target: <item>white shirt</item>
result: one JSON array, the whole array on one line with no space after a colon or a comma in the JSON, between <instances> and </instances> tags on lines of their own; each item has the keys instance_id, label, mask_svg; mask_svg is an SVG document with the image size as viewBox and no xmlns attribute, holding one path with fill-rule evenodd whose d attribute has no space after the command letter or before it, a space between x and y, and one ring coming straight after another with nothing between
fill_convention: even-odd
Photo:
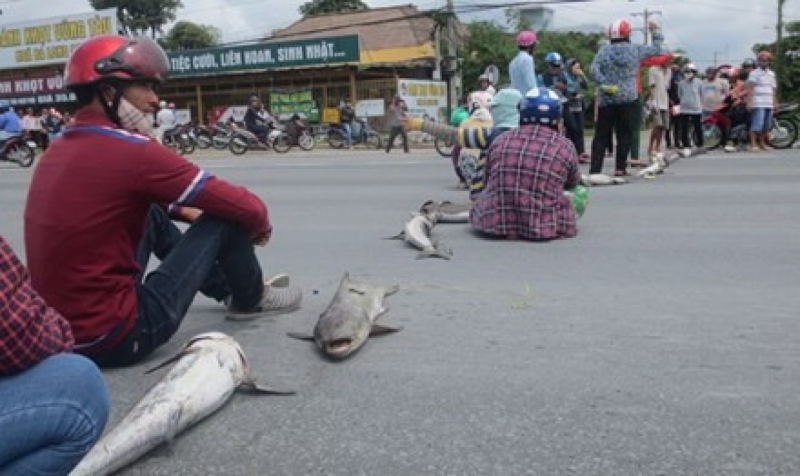
<instances>
[{"instance_id":1,"label":"white shirt","mask_svg":"<svg viewBox=\"0 0 800 476\"><path fill-rule=\"evenodd\" d=\"M752 107L757 108L774 108L774 92L777 88L777 84L775 75L773 71L758 68L751 72L748 76L747 82L754 84L753 91Z\"/></svg>"},{"instance_id":2,"label":"white shirt","mask_svg":"<svg viewBox=\"0 0 800 476\"><path fill-rule=\"evenodd\" d=\"M653 106L659 110L666 111L669 109L669 98L667 89L671 75L669 71L657 66L651 66L648 72L648 83L651 89L651 98Z\"/></svg>"},{"instance_id":3,"label":"white shirt","mask_svg":"<svg viewBox=\"0 0 800 476\"><path fill-rule=\"evenodd\" d=\"M176 120L174 112L169 109L165 108L160 110L159 110L156 116L156 120L162 130L167 130L175 127L175 122Z\"/></svg>"}]
</instances>

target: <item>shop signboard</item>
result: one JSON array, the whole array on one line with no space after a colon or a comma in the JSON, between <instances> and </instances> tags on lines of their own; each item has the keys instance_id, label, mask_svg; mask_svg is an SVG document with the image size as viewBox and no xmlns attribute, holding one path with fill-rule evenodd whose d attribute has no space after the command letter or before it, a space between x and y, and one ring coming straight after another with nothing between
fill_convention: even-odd
<instances>
[{"instance_id":1,"label":"shop signboard","mask_svg":"<svg viewBox=\"0 0 800 476\"><path fill-rule=\"evenodd\" d=\"M22 69L52 64L64 64L72 51L78 47L83 41L91 37L104 34L114 34L118 32L116 7L82 14L64 16L5 25L0 30L0 69Z\"/></svg>"},{"instance_id":2,"label":"shop signboard","mask_svg":"<svg viewBox=\"0 0 800 476\"><path fill-rule=\"evenodd\" d=\"M272 69L294 67L320 67L335 64L360 62L360 41L358 35L339 36L255 44L169 52L170 70L170 77L185 77L224 74L251 70Z\"/></svg>"},{"instance_id":3,"label":"shop signboard","mask_svg":"<svg viewBox=\"0 0 800 476\"><path fill-rule=\"evenodd\" d=\"M398 93L405 101L408 108L408 114L414 116L422 117L428 120L433 120L437 122L447 122L447 90L446 83L442 81L432 80L402 79L398 79Z\"/></svg>"}]
</instances>

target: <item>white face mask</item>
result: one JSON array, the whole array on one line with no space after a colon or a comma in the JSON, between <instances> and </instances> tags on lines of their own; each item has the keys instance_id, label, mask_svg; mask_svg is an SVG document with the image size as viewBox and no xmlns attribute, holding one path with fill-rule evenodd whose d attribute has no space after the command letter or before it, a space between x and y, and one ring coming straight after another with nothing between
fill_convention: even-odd
<instances>
[{"instance_id":1,"label":"white face mask","mask_svg":"<svg viewBox=\"0 0 800 476\"><path fill-rule=\"evenodd\" d=\"M117 111L121 124L125 129L134 130L152 137L154 136L153 125L153 118L148 114L144 113L122 97Z\"/></svg>"}]
</instances>

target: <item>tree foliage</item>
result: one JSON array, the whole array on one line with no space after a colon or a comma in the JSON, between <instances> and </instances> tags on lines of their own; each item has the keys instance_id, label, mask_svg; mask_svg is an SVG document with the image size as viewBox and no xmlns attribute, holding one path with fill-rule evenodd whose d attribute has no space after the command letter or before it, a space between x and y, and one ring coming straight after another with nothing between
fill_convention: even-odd
<instances>
[{"instance_id":1,"label":"tree foliage","mask_svg":"<svg viewBox=\"0 0 800 476\"><path fill-rule=\"evenodd\" d=\"M161 41L163 47L168 50L180 50L205 48L217 45L221 37L219 29L210 25L203 25L185 21L178 21L170 30Z\"/></svg>"},{"instance_id":2,"label":"tree foliage","mask_svg":"<svg viewBox=\"0 0 800 476\"><path fill-rule=\"evenodd\" d=\"M176 19L176 10L184 6L180 0L89 0L90 5L96 10L111 8L117 8L117 17L123 33L129 34L149 33L153 38L158 33L163 33L163 27Z\"/></svg>"},{"instance_id":3,"label":"tree foliage","mask_svg":"<svg viewBox=\"0 0 800 476\"><path fill-rule=\"evenodd\" d=\"M776 54L778 50L776 42L753 45L752 50L754 58L759 51L768 50L773 53L773 67L778 74L779 95L782 102L800 102L800 22L789 22L784 25L784 34L782 38L780 48L781 54L779 58Z\"/></svg>"},{"instance_id":4,"label":"tree foliage","mask_svg":"<svg viewBox=\"0 0 800 476\"><path fill-rule=\"evenodd\" d=\"M311 0L299 6L298 10L301 15L308 16L318 15L332 13L337 13L362 10L368 10L369 6L361 0Z\"/></svg>"}]
</instances>

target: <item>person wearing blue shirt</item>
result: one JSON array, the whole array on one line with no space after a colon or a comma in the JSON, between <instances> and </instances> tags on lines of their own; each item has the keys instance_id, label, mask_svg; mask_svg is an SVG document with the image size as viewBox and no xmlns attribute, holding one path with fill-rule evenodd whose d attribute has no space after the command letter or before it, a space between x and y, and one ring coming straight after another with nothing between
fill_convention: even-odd
<instances>
[{"instance_id":1,"label":"person wearing blue shirt","mask_svg":"<svg viewBox=\"0 0 800 476\"><path fill-rule=\"evenodd\" d=\"M516 41L519 51L517 55L509 64L509 75L512 87L518 90L523 97L531 90L537 87L535 68L533 57L532 55L537 43L537 37L535 32L531 31L522 31L517 36Z\"/></svg>"},{"instance_id":2,"label":"person wearing blue shirt","mask_svg":"<svg viewBox=\"0 0 800 476\"><path fill-rule=\"evenodd\" d=\"M23 132L22 123L20 118L10 107L9 101L0 100L0 142L4 142L10 137L21 136Z\"/></svg>"}]
</instances>

